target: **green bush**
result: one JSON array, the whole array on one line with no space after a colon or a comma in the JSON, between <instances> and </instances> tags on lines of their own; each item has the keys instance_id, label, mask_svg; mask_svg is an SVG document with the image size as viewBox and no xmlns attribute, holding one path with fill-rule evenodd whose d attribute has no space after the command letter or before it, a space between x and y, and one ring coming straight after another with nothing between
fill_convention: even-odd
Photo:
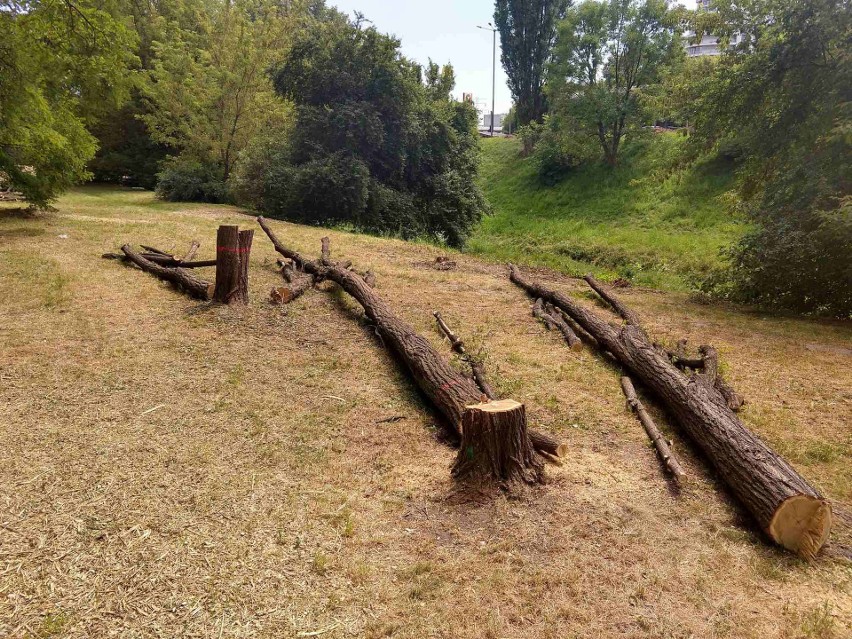
<instances>
[{"instance_id":1,"label":"green bush","mask_svg":"<svg viewBox=\"0 0 852 639\"><path fill-rule=\"evenodd\" d=\"M218 167L208 165L197 160L181 157L173 157L165 161L163 168L158 174L158 180L156 188L156 196L167 201L188 201L218 203L225 203L230 201L227 185L220 179L221 171Z\"/></svg>"},{"instance_id":2,"label":"green bush","mask_svg":"<svg viewBox=\"0 0 852 639\"><path fill-rule=\"evenodd\" d=\"M272 73L277 94L295 104L295 121L286 135L253 144L243 155L232 185L238 198L269 215L308 224L345 225L367 232L392 233L407 238L428 237L460 247L487 207L476 181L479 151L475 110L471 104L456 102L449 96L454 82L452 68L429 64L425 70L400 55L398 41L371 28L364 29L341 18L313 24L300 33L287 59Z\"/></svg>"}]
</instances>

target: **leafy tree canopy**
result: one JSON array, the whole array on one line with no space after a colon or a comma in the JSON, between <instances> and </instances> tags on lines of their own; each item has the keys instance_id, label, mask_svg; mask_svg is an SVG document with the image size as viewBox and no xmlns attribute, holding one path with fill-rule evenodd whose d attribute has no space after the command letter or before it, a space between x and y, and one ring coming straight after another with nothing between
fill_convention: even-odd
<instances>
[{"instance_id":1,"label":"leafy tree canopy","mask_svg":"<svg viewBox=\"0 0 852 639\"><path fill-rule=\"evenodd\" d=\"M501 48L501 61L507 76L510 89L515 102L516 124L522 126L534 121L540 121L547 109L544 88L546 66L550 58L555 40L557 24L562 17L571 0L496 0L494 18L500 34Z\"/></svg>"},{"instance_id":2,"label":"leafy tree canopy","mask_svg":"<svg viewBox=\"0 0 852 639\"><path fill-rule=\"evenodd\" d=\"M429 63L425 70L399 54L399 40L339 17L311 24L297 37L285 61L272 73L277 94L294 104L295 122L287 138L258 145L240 177L241 193L254 196L255 204L264 211L297 221L322 224L346 224L371 232L394 233L407 237L428 235L459 246L485 209L484 199L475 183L477 164L476 112L471 105L454 101L449 97L454 83L452 68Z\"/></svg>"},{"instance_id":3,"label":"leafy tree canopy","mask_svg":"<svg viewBox=\"0 0 852 639\"><path fill-rule=\"evenodd\" d=\"M715 13L698 16L699 26L720 34L726 43L734 32L742 35L740 43L725 53L700 105L695 140L708 147L737 146L745 162L740 172L739 208L756 223L756 229L731 252L732 268L729 293L737 299L805 311L852 317L852 209L850 155L852 120L852 11L849 0L717 0Z\"/></svg>"},{"instance_id":4,"label":"leafy tree canopy","mask_svg":"<svg viewBox=\"0 0 852 639\"><path fill-rule=\"evenodd\" d=\"M131 83L129 69L136 64L134 34L125 26L116 6L108 0L0 0L0 113L0 182L20 192L34 205L45 206L65 188L87 177L86 164L96 152L96 141L87 129L111 108L115 108L128 98Z\"/></svg>"},{"instance_id":5,"label":"leafy tree canopy","mask_svg":"<svg viewBox=\"0 0 852 639\"><path fill-rule=\"evenodd\" d=\"M669 9L665 0L586 0L567 11L565 18L560 24L552 63L548 72L548 89L553 111L558 115L574 137L597 139L606 161L613 165L617 163L620 144L629 130L642 124L644 114L639 96L639 91L658 82L664 66L684 53L677 34L675 16Z\"/></svg>"}]
</instances>

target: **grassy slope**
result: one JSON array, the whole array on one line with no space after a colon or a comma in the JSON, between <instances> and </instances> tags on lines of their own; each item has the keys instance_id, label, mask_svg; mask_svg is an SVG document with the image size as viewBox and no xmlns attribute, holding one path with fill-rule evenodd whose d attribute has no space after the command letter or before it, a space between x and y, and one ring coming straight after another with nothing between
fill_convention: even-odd
<instances>
[{"instance_id":1,"label":"grassy slope","mask_svg":"<svg viewBox=\"0 0 852 639\"><path fill-rule=\"evenodd\" d=\"M681 494L672 491L642 429L625 407L616 371L589 349L575 353L531 319L528 299L506 279L505 268L462 255L454 272L417 268L441 253L435 247L274 222L279 235L305 254L318 254L320 236L330 234L334 253L378 274L377 292L449 358L451 350L435 329L431 311L438 308L471 348L485 347L488 371L501 394L526 402L530 423L567 441L572 452L563 467L547 466L548 484L515 499L458 491L448 470L455 452L435 441L432 417L411 383L346 296L327 290L311 291L285 308L268 305L267 292L281 281L270 244L258 231L251 257L251 304L244 308L197 303L135 269L98 257L130 240L182 252L193 238L201 241L200 259L212 258L217 225L255 226L234 207L159 203L148 193L87 187L65 196L54 214L25 218L0 211L0 637L281 637L450 639L594 638L839 639L852 631L847 518L838 520L831 547L810 565L767 545L690 447L656 410L660 426L673 439L691 479ZM629 289L622 292L656 339L671 346L679 337L719 347L728 380L749 399L742 418L847 512L852 498L850 325L770 317L690 302L685 294ZM565 291L580 291L582 282L541 272L546 282Z\"/></svg>"},{"instance_id":2,"label":"grassy slope","mask_svg":"<svg viewBox=\"0 0 852 639\"><path fill-rule=\"evenodd\" d=\"M624 276L640 284L676 290L686 288L689 273L700 273L720 264L719 249L738 236L744 227L725 213L719 198L731 187L732 178L729 167L708 161L691 170L673 169L683 137L660 135L625 150L622 165L614 170L601 166L584 167L553 187L540 184L532 160L519 157L519 142L509 139L483 140L482 184L496 214L484 220L469 243L471 253L525 264L547 266L575 276L590 270L606 277Z\"/></svg>"}]
</instances>

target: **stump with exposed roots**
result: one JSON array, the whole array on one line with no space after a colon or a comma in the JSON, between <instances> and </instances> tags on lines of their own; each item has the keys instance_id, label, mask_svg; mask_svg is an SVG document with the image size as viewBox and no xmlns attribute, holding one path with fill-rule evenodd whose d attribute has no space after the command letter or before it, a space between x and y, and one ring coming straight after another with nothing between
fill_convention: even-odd
<instances>
[{"instance_id":1,"label":"stump with exposed roots","mask_svg":"<svg viewBox=\"0 0 852 639\"><path fill-rule=\"evenodd\" d=\"M517 484L532 484L541 482L543 466L535 454L527 430L525 406L513 400L498 400L466 406L462 416L462 439L460 448L452 470L453 476L459 480L480 483L496 483L502 487L510 487Z\"/></svg>"}]
</instances>

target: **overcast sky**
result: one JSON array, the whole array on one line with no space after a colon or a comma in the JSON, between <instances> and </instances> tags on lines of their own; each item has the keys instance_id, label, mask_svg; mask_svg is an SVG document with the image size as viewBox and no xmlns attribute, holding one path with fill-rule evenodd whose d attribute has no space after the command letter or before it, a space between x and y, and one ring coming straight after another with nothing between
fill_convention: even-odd
<instances>
[{"instance_id":1,"label":"overcast sky","mask_svg":"<svg viewBox=\"0 0 852 639\"><path fill-rule=\"evenodd\" d=\"M401 40L401 48L404 55L424 65L429 58L440 64L452 63L456 76L455 96L460 99L462 93L473 93L475 101L486 112L490 112L492 77L492 32L477 29L477 25L487 26L493 20L494 0L432 0L426 1L396 0L328 0L328 4L334 6L352 16L357 9L381 32L393 34ZM497 34L496 113L505 113L511 107L511 97L500 61L500 42Z\"/></svg>"}]
</instances>

